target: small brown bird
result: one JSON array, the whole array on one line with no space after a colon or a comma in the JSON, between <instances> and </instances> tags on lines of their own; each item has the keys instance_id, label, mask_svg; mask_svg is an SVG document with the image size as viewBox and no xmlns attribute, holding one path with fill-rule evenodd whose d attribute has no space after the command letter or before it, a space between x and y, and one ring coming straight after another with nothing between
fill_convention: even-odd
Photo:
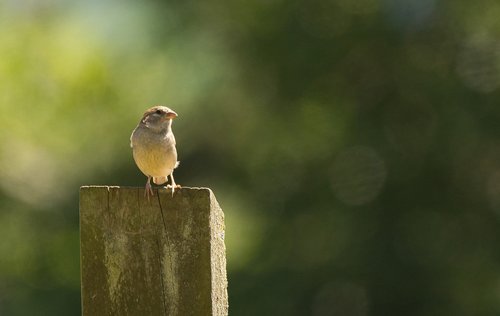
<instances>
[{"instance_id":1,"label":"small brown bird","mask_svg":"<svg viewBox=\"0 0 500 316\"><path fill-rule=\"evenodd\" d=\"M171 179L171 185L166 186L171 188L173 195L176 188L181 188L175 182L173 175L173 170L180 164L177 160L176 142L171 127L173 119L177 117L177 114L169 108L164 106L154 106L146 111L139 123L132 133L130 140L133 153L133 157L138 167L147 177L147 181L145 187L145 197L154 196L150 181L152 177L154 183L158 185L165 184L168 180L169 175Z\"/></svg>"}]
</instances>

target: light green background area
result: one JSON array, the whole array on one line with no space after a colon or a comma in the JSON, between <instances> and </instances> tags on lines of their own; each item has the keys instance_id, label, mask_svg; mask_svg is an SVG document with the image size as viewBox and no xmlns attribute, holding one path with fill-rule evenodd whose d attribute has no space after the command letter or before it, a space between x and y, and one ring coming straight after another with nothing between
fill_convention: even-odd
<instances>
[{"instance_id":1,"label":"light green background area","mask_svg":"<svg viewBox=\"0 0 500 316\"><path fill-rule=\"evenodd\" d=\"M230 315L497 315L500 311L500 94L500 3L493 1L379 0L344 1L126 1L2 0L0 10L0 315L76 315L80 313L78 187L92 184L143 186L146 179L134 165L129 144L129 135L148 106L165 104L180 114L173 124L181 165L176 171L176 181L182 185L211 187L225 213L229 287Z\"/></svg>"}]
</instances>

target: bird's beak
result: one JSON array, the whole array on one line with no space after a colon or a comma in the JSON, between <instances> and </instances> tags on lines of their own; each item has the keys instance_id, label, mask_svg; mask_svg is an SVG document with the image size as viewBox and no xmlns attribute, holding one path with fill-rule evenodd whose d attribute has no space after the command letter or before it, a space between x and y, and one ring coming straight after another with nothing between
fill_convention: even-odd
<instances>
[{"instance_id":1,"label":"bird's beak","mask_svg":"<svg viewBox=\"0 0 500 316\"><path fill-rule=\"evenodd\" d=\"M177 117L178 116L176 112L172 111L170 111L166 114L166 118L169 119L173 119Z\"/></svg>"}]
</instances>

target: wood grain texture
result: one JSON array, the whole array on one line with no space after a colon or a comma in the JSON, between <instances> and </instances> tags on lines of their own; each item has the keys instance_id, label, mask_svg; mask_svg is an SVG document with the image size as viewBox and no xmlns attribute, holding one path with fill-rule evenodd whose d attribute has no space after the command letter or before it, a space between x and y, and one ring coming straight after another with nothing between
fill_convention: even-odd
<instances>
[{"instance_id":1,"label":"wood grain texture","mask_svg":"<svg viewBox=\"0 0 500 316\"><path fill-rule=\"evenodd\" d=\"M82 315L228 315L228 305L225 250L224 239L224 216L210 188L183 188L171 196L171 192L164 189L155 190L155 196L149 201L143 196L144 188L96 186L86 186L80 188L80 225L82 284Z\"/></svg>"}]
</instances>

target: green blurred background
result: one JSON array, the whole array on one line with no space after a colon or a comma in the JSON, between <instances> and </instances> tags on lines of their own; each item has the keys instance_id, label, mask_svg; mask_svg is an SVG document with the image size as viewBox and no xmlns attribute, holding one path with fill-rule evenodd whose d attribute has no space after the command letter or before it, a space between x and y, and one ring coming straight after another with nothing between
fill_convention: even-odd
<instances>
[{"instance_id":1,"label":"green blurred background","mask_svg":"<svg viewBox=\"0 0 500 316\"><path fill-rule=\"evenodd\" d=\"M186 186L207 186L213 189L226 215L230 315L500 315L500 2L491 0L466 0L204 1L128 1L0 0L0 315L76 315L80 314L78 191L81 185L95 184L144 186L145 179L133 162L128 137L146 108L156 104L170 105L180 116L173 125L182 164L176 172L176 182Z\"/></svg>"}]
</instances>

